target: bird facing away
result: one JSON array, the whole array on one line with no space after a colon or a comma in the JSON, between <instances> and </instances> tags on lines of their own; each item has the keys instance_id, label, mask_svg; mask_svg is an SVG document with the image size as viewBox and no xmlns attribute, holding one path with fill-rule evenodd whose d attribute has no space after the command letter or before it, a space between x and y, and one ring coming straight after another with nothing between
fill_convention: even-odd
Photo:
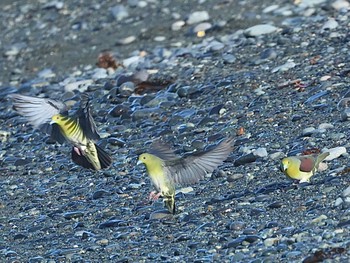
<instances>
[{"instance_id":1,"label":"bird facing away","mask_svg":"<svg viewBox=\"0 0 350 263\"><path fill-rule=\"evenodd\" d=\"M325 152L321 154L315 154L299 156L293 156L282 159L280 167L281 171L285 173L289 177L293 179L299 180L300 183L309 182L311 177L315 174L317 170L319 165L329 154L329 152Z\"/></svg>"},{"instance_id":2,"label":"bird facing away","mask_svg":"<svg viewBox=\"0 0 350 263\"><path fill-rule=\"evenodd\" d=\"M155 197L162 196L166 207L173 214L175 214L175 184L187 185L195 183L205 178L207 174L211 173L227 159L228 155L232 152L233 148L234 139L231 137L224 140L213 148L199 153L195 153L184 157L179 157L174 154L170 148L158 141L152 144L152 147L149 153L144 153L139 156L138 164L142 163L144 164L154 186L159 193Z\"/></svg>"},{"instance_id":3,"label":"bird facing away","mask_svg":"<svg viewBox=\"0 0 350 263\"><path fill-rule=\"evenodd\" d=\"M72 158L75 163L86 168L97 170L108 167L111 163L111 158L105 151L95 144L92 141L100 139L97 129L90 110L90 97L86 94L81 94L81 101L78 109L73 116L66 119L67 121L70 120L70 125L75 126L75 136L78 132L76 131L80 129L79 135L72 139L70 138L71 132L67 133L63 127L65 127L63 121L57 121L53 117L61 116L63 117L68 114L68 107L65 103L51 99L28 96L17 94L12 94L9 96L13 101L14 109L21 115L26 118L27 122L31 124L34 128L42 130L46 133L50 134L51 138L61 144L67 141L73 144L72 154ZM93 161L90 153L89 158L84 155L86 149L84 147L89 148L88 152L95 152L100 159L99 162Z\"/></svg>"},{"instance_id":4,"label":"bird facing away","mask_svg":"<svg viewBox=\"0 0 350 263\"><path fill-rule=\"evenodd\" d=\"M101 148L90 138L88 138L83 129L79 123L79 120L75 120L66 116L60 114L52 116L52 122L58 124L59 127L65 139L73 145L72 152L72 160L76 163L86 168L89 168L94 170L98 170L106 168L111 165L111 159L109 155Z\"/></svg>"}]
</instances>

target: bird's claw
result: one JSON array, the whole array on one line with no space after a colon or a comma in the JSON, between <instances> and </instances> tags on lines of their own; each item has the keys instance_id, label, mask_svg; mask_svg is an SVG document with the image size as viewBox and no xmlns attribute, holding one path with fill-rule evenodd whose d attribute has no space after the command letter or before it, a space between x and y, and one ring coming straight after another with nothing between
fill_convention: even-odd
<instances>
[{"instance_id":1,"label":"bird's claw","mask_svg":"<svg viewBox=\"0 0 350 263\"><path fill-rule=\"evenodd\" d=\"M160 191L159 193L158 193L154 191L152 191L149 195L149 200L154 201L158 200L161 195Z\"/></svg>"},{"instance_id":2,"label":"bird's claw","mask_svg":"<svg viewBox=\"0 0 350 263\"><path fill-rule=\"evenodd\" d=\"M78 148L74 146L73 148L76 153L80 156L81 156L81 152L80 152L79 148Z\"/></svg>"}]
</instances>

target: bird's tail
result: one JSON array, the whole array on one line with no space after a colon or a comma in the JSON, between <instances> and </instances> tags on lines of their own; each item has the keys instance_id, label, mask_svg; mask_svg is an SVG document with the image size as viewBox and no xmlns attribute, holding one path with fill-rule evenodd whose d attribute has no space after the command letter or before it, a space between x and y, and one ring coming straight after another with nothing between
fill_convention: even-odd
<instances>
[{"instance_id":1,"label":"bird's tail","mask_svg":"<svg viewBox=\"0 0 350 263\"><path fill-rule=\"evenodd\" d=\"M95 145L97 151L98 157L98 158L100 162L101 166L101 170L102 169L106 168L110 166L112 162L112 159L110 155L104 150L99 146L96 143Z\"/></svg>"},{"instance_id":2,"label":"bird's tail","mask_svg":"<svg viewBox=\"0 0 350 263\"><path fill-rule=\"evenodd\" d=\"M89 159L81 153L79 153L79 150L75 147L73 147L72 150L71 155L73 162L85 168L89 169L98 170ZM112 162L112 159L108 153L99 146L96 144L94 144L96 149L97 155L98 160L100 165L100 169L104 169L110 166Z\"/></svg>"},{"instance_id":3,"label":"bird's tail","mask_svg":"<svg viewBox=\"0 0 350 263\"><path fill-rule=\"evenodd\" d=\"M166 207L169 211L170 212L173 214L175 214L175 196L173 195L161 195L163 196L163 200Z\"/></svg>"},{"instance_id":4,"label":"bird's tail","mask_svg":"<svg viewBox=\"0 0 350 263\"><path fill-rule=\"evenodd\" d=\"M329 152L325 152L319 155L318 156L316 160L315 168L318 169L319 164L330 154Z\"/></svg>"}]
</instances>

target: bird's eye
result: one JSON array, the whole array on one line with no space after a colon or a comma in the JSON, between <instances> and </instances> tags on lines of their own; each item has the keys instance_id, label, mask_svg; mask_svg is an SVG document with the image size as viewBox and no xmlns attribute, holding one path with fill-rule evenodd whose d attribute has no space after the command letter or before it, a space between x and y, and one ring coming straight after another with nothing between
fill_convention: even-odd
<instances>
[{"instance_id":1,"label":"bird's eye","mask_svg":"<svg viewBox=\"0 0 350 263\"><path fill-rule=\"evenodd\" d=\"M146 158L144 155L143 159L145 160Z\"/></svg>"}]
</instances>

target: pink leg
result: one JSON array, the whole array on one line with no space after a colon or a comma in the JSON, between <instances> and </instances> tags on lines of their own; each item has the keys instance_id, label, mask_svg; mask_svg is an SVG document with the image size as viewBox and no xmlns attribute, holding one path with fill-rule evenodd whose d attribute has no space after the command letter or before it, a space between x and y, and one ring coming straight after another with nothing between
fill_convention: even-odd
<instances>
[{"instance_id":1,"label":"pink leg","mask_svg":"<svg viewBox=\"0 0 350 263\"><path fill-rule=\"evenodd\" d=\"M156 193L156 191L152 191L149 195L149 200L155 201L158 200L158 199L161 195L160 191L159 193Z\"/></svg>"},{"instance_id":2,"label":"pink leg","mask_svg":"<svg viewBox=\"0 0 350 263\"><path fill-rule=\"evenodd\" d=\"M80 150L78 149L80 148L74 147L73 146L74 151L80 156L81 154Z\"/></svg>"}]
</instances>

